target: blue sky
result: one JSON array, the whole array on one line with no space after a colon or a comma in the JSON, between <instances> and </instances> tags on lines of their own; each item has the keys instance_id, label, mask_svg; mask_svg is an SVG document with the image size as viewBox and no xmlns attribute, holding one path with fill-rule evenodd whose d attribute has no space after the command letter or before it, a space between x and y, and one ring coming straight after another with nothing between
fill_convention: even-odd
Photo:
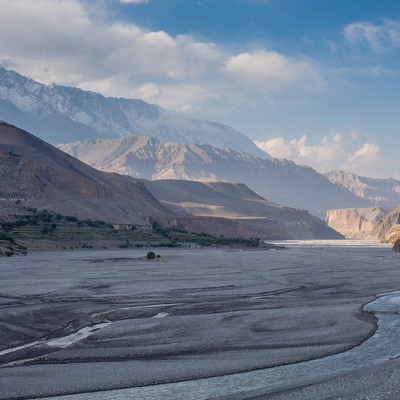
<instances>
[{"instance_id":1,"label":"blue sky","mask_svg":"<svg viewBox=\"0 0 400 400\"><path fill-rule=\"evenodd\" d=\"M400 71L400 0L95 0L0 0L2 23L0 27L0 64L42 82L71 85L113 96L141 98L177 113L227 124L246 134L273 156L291 159L300 164L307 164L322 172L334 169L346 169L365 176L400 178L400 165L396 143L399 137Z\"/></svg>"}]
</instances>

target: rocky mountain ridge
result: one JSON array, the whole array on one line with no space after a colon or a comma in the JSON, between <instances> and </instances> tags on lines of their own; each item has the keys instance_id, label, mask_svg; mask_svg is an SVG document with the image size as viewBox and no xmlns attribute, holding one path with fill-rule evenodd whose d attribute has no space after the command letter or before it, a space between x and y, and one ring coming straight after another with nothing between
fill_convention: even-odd
<instances>
[{"instance_id":1,"label":"rocky mountain ridge","mask_svg":"<svg viewBox=\"0 0 400 400\"><path fill-rule=\"evenodd\" d=\"M325 175L331 182L349 190L356 195L370 201L375 207L396 207L400 202L400 181L391 178L385 179L377 179L359 176L348 171L343 171L340 170L336 171L331 171L325 174Z\"/></svg>"},{"instance_id":2,"label":"rocky mountain ridge","mask_svg":"<svg viewBox=\"0 0 400 400\"><path fill-rule=\"evenodd\" d=\"M264 198L279 204L291 207L306 209L315 215L325 218L325 214L328 209L339 208L366 207L371 205L369 200L357 196L348 190L332 183L324 176L308 166L299 166L289 160L268 159L260 158L245 152L228 149L224 150L206 145L184 145L168 142L163 142L156 138L144 137L126 137L117 139L88 140L61 145L60 149L97 169L151 180L166 179L178 179L204 181L238 182L243 183Z\"/></svg>"},{"instance_id":3,"label":"rocky mountain ridge","mask_svg":"<svg viewBox=\"0 0 400 400\"><path fill-rule=\"evenodd\" d=\"M256 154L261 157L269 156L256 146L248 137L228 126L214 122L192 119L179 115L170 113L156 105L147 103L141 100L110 97L105 97L98 93L91 92L72 87L68 87L55 84L45 85L23 76L13 71L0 68L0 119L15 125L32 133L51 144L65 143L88 138L115 138L128 135L148 135L160 138L165 141L173 141L179 143L190 143L209 144L216 147L240 149Z\"/></svg>"}]
</instances>

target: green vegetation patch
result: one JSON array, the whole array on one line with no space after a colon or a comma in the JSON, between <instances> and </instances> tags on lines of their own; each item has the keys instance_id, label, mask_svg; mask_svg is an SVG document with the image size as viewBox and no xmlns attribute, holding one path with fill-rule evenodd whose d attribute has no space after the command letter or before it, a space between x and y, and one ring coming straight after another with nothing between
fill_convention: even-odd
<instances>
[{"instance_id":1,"label":"green vegetation patch","mask_svg":"<svg viewBox=\"0 0 400 400\"><path fill-rule=\"evenodd\" d=\"M0 254L7 255L26 253L25 245L34 248L62 248L66 249L87 248L107 248L111 247L125 249L147 247L178 247L184 244L203 246L257 247L260 239L227 238L223 236L216 237L206 233L193 233L178 229L162 227L159 223L155 222L147 227L138 227L129 224L130 229L116 229L110 224L105 221L88 219L80 219L75 216L68 215L66 216L46 210L38 210L37 208L20 206L20 212L5 219L0 219L0 247Z\"/></svg>"}]
</instances>

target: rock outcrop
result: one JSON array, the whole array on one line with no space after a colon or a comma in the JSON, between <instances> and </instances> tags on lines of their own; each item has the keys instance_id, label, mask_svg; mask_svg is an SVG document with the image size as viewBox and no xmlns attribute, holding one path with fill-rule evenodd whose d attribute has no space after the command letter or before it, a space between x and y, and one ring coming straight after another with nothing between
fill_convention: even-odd
<instances>
[{"instance_id":1,"label":"rock outcrop","mask_svg":"<svg viewBox=\"0 0 400 400\"><path fill-rule=\"evenodd\" d=\"M400 253L400 239L397 239L393 246L392 251L396 253Z\"/></svg>"},{"instance_id":2,"label":"rock outcrop","mask_svg":"<svg viewBox=\"0 0 400 400\"><path fill-rule=\"evenodd\" d=\"M363 238L376 237L377 233L374 231L376 227L385 217L388 214L393 210L393 208L375 207L370 208L362 208L340 209L328 210L327 214L326 221L329 226L347 237L354 238Z\"/></svg>"},{"instance_id":3,"label":"rock outcrop","mask_svg":"<svg viewBox=\"0 0 400 400\"><path fill-rule=\"evenodd\" d=\"M381 241L385 243L395 243L400 237L400 206L385 216L379 224L375 227L374 232Z\"/></svg>"}]
</instances>

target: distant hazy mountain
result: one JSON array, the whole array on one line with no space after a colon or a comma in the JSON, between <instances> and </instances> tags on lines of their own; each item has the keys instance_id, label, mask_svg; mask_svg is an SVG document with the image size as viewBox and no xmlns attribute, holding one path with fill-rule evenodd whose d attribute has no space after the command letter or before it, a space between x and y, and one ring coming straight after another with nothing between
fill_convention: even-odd
<instances>
[{"instance_id":1,"label":"distant hazy mountain","mask_svg":"<svg viewBox=\"0 0 400 400\"><path fill-rule=\"evenodd\" d=\"M263 159L242 151L224 150L206 145L182 145L174 143L166 143L154 138L144 137L125 137L120 139L108 140L89 140L58 146L65 152L100 170L120 173L147 179L179 179L205 181L221 181L237 183L243 183L266 199L286 206L303 208L324 219L326 210L336 208L368 207L372 204L367 200L354 194L348 190L330 182L325 176L306 166L299 166L289 160Z\"/></svg>"},{"instance_id":2,"label":"distant hazy mountain","mask_svg":"<svg viewBox=\"0 0 400 400\"><path fill-rule=\"evenodd\" d=\"M10 70L0 68L0 119L15 125L32 133L52 144L63 143L90 138L115 138L128 135L145 135L159 138L163 140L186 144L191 143L212 145L216 147L243 150L261 157L269 156L258 148L250 138L228 126L213 122L196 120L169 113L157 105L152 105L140 100L109 97L105 97L100 94L71 87L60 86L55 84L44 85Z\"/></svg>"},{"instance_id":3,"label":"distant hazy mountain","mask_svg":"<svg viewBox=\"0 0 400 400\"><path fill-rule=\"evenodd\" d=\"M332 171L325 174L326 176L331 182L349 190L356 195L368 200L375 206L394 207L400 204L400 181L391 178L387 179L377 179L362 177L347 171Z\"/></svg>"}]
</instances>

